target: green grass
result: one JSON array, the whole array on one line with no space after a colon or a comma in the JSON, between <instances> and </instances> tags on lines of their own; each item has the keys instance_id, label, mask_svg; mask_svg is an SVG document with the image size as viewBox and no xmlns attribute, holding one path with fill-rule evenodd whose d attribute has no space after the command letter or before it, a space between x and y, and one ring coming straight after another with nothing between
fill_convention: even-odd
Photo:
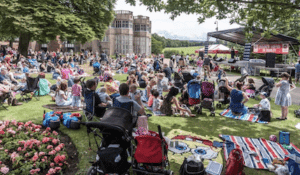
<instances>
[{"instance_id":1,"label":"green grass","mask_svg":"<svg viewBox=\"0 0 300 175\"><path fill-rule=\"evenodd\" d=\"M195 50L197 50L203 47L204 46L194 46L192 47L178 47L172 48L168 47L163 50L162 52L166 51L167 50L176 50L180 52L181 55L181 52L184 52L185 56L187 54L195 54Z\"/></svg>"},{"instance_id":2,"label":"green grass","mask_svg":"<svg viewBox=\"0 0 300 175\"><path fill-rule=\"evenodd\" d=\"M271 105L273 116L272 121L268 124L260 124L230 119L217 115L224 109L216 109L216 117L209 116L209 111L204 109L202 115L198 115L194 118L184 118L176 116L153 116L149 118L149 126L150 130L157 131L157 125L161 125L163 133L164 131L166 136L173 136L180 133L182 130L182 134L187 133L202 136L207 139L216 140L219 134L223 134L257 138L259 137L268 139L270 135L274 134L278 136L278 132L282 130L290 132L291 137L291 142L300 148L300 132L294 127L300 120L294 117L294 110L298 109L299 107L295 105L289 106L289 111L288 120L282 121L275 120L275 117L280 117L281 112L280 107L274 104L274 100L272 100ZM21 106L13 107L12 106L8 107L9 111L0 108L0 120L11 120L15 119L24 122L29 120L42 125L42 115L44 110L47 112L51 110L43 108L41 105L53 103L48 95L40 98L40 102L33 98L29 103L25 103ZM79 161L78 168L81 170L76 174L84 174L89 167L90 166L89 161L94 159L95 153L92 151L88 150L88 139L85 126L78 130L71 130L61 125L60 130L70 136L78 151ZM177 155L169 154L171 164L171 168L177 175L184 157L189 156L191 154ZM259 175L274 174L269 172L261 170L257 170L246 168L244 172L248 175ZM116 75L115 78L122 82L126 81L126 75ZM260 102L253 99L251 99L246 104L248 107ZM56 82L52 80L48 74L46 78L52 83ZM92 138L91 138L93 150L95 150L95 144ZM224 154L220 152L221 158ZM217 159L222 162L222 158Z\"/></svg>"}]
</instances>

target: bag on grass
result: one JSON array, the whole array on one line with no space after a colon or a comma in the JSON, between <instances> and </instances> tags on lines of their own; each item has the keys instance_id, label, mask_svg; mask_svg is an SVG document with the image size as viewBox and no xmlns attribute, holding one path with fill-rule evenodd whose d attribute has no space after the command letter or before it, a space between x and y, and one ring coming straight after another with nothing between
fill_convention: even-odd
<instances>
[{"instance_id":1,"label":"bag on grass","mask_svg":"<svg viewBox=\"0 0 300 175\"><path fill-rule=\"evenodd\" d=\"M80 128L80 124L81 118L82 120L81 114L77 113L64 113L62 119L63 125L67 127L67 128L74 129L78 129Z\"/></svg>"},{"instance_id":2,"label":"bag on grass","mask_svg":"<svg viewBox=\"0 0 300 175\"><path fill-rule=\"evenodd\" d=\"M187 158L185 158L183 164L181 166L179 171L180 175L204 175L205 173L205 171L204 166L202 162L196 162L192 160L188 161L187 162Z\"/></svg>"},{"instance_id":3,"label":"bag on grass","mask_svg":"<svg viewBox=\"0 0 300 175\"><path fill-rule=\"evenodd\" d=\"M233 149L230 153L226 163L226 170L225 175L245 175L244 171L243 173L244 165L244 157L243 159L242 151L239 149Z\"/></svg>"},{"instance_id":4,"label":"bag on grass","mask_svg":"<svg viewBox=\"0 0 300 175\"><path fill-rule=\"evenodd\" d=\"M45 127L49 127L53 130L55 130L59 128L60 126L60 115L62 115L62 112L58 112L50 111L52 112L50 112L45 113L44 111L43 120L43 126Z\"/></svg>"}]
</instances>

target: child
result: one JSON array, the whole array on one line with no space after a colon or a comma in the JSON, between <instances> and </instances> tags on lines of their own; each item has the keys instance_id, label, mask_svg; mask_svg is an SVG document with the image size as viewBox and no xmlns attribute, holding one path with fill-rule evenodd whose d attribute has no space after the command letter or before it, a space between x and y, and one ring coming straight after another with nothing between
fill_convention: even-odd
<instances>
[{"instance_id":1,"label":"child","mask_svg":"<svg viewBox=\"0 0 300 175\"><path fill-rule=\"evenodd\" d=\"M104 87L102 87L99 92L99 94L98 92L101 102L106 104L106 108L107 106L108 108L112 106L112 100L106 92L106 88Z\"/></svg>"},{"instance_id":2,"label":"child","mask_svg":"<svg viewBox=\"0 0 300 175\"><path fill-rule=\"evenodd\" d=\"M267 100L267 96L268 96L266 92L262 92L261 91L260 96L262 99L259 104L255 104L254 107L258 107L262 110L269 110L270 112L270 103L268 99Z\"/></svg>"},{"instance_id":3,"label":"child","mask_svg":"<svg viewBox=\"0 0 300 175\"><path fill-rule=\"evenodd\" d=\"M26 77L24 77L23 79L22 77L20 84L19 82L20 87L20 91L22 91L26 90L27 86L27 84Z\"/></svg>"},{"instance_id":4,"label":"child","mask_svg":"<svg viewBox=\"0 0 300 175\"><path fill-rule=\"evenodd\" d=\"M204 72L204 81L208 81L207 76L207 69L205 67Z\"/></svg>"},{"instance_id":5,"label":"child","mask_svg":"<svg viewBox=\"0 0 300 175\"><path fill-rule=\"evenodd\" d=\"M72 96L73 94L72 101L72 106L73 110L74 108L76 109L80 109L81 101L81 93L82 87L79 85L80 79L79 77L75 77L74 81L74 85L72 87Z\"/></svg>"},{"instance_id":6,"label":"child","mask_svg":"<svg viewBox=\"0 0 300 175\"><path fill-rule=\"evenodd\" d=\"M153 111L159 111L160 109L160 105L161 101L157 98L159 97L159 92L158 91L154 91L153 94L153 99L154 97L153 102L153 103L152 107Z\"/></svg>"},{"instance_id":7,"label":"child","mask_svg":"<svg viewBox=\"0 0 300 175\"><path fill-rule=\"evenodd\" d=\"M56 95L55 99L57 106L68 106L72 105L72 99L68 98L67 91L68 86L66 81L62 81L59 87L56 91Z\"/></svg>"},{"instance_id":8,"label":"child","mask_svg":"<svg viewBox=\"0 0 300 175\"><path fill-rule=\"evenodd\" d=\"M153 106L154 96L153 94L157 92L158 93L159 93L156 89L152 89L151 92L150 96L148 100L148 107L152 107Z\"/></svg>"},{"instance_id":9,"label":"child","mask_svg":"<svg viewBox=\"0 0 300 175\"><path fill-rule=\"evenodd\" d=\"M195 72L192 76L195 78L199 75L197 70L195 70Z\"/></svg>"}]
</instances>

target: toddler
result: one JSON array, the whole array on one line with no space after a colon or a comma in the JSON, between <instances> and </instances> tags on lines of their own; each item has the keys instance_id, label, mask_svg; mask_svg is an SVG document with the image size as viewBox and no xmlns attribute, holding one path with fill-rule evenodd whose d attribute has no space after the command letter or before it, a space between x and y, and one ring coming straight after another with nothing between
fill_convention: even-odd
<instances>
[{"instance_id":1,"label":"toddler","mask_svg":"<svg viewBox=\"0 0 300 175\"><path fill-rule=\"evenodd\" d=\"M208 81L207 76L207 69L204 69L204 81Z\"/></svg>"},{"instance_id":2,"label":"toddler","mask_svg":"<svg viewBox=\"0 0 300 175\"><path fill-rule=\"evenodd\" d=\"M161 102L158 97L159 97L159 92L158 91L154 91L153 94L153 103L152 107L153 111L160 111L160 106Z\"/></svg>"},{"instance_id":3,"label":"toddler","mask_svg":"<svg viewBox=\"0 0 300 175\"><path fill-rule=\"evenodd\" d=\"M106 107L112 107L112 100L106 92L106 88L104 87L102 87L99 92L99 95L101 102L106 104Z\"/></svg>"},{"instance_id":4,"label":"toddler","mask_svg":"<svg viewBox=\"0 0 300 175\"><path fill-rule=\"evenodd\" d=\"M20 84L19 82L20 90L21 91L22 91L26 90L27 86L27 84L26 77L24 77L23 79L22 77Z\"/></svg>"},{"instance_id":5,"label":"toddler","mask_svg":"<svg viewBox=\"0 0 300 175\"><path fill-rule=\"evenodd\" d=\"M80 109L81 101L81 92L82 88L79 84L80 80L78 77L75 77L74 81L74 85L72 87L72 96L73 94L72 101L72 106L73 110L74 108L76 109Z\"/></svg>"},{"instance_id":6,"label":"toddler","mask_svg":"<svg viewBox=\"0 0 300 175\"><path fill-rule=\"evenodd\" d=\"M268 96L266 92L262 92L261 91L260 96L262 99L259 104L255 104L254 107L258 107L262 110L269 110L270 112L270 103L268 99L267 100L267 96Z\"/></svg>"}]
</instances>

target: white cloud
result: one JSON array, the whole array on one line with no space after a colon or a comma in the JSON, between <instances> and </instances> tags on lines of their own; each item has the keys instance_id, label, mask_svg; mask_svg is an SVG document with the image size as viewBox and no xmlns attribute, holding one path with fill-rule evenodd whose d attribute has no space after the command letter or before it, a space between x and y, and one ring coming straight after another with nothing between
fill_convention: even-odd
<instances>
[{"instance_id":1,"label":"white cloud","mask_svg":"<svg viewBox=\"0 0 300 175\"><path fill-rule=\"evenodd\" d=\"M191 38L191 39L203 36L208 32L212 32L216 30L216 24L213 23L217 20L215 18L207 19L204 23L200 24L197 21L197 15L189 15L183 14L175 19L174 21L170 19L170 15L163 12L152 12L148 11L146 6L140 6L138 1L136 6L131 6L124 1L126 0L117 0L116 7L115 5L115 10L127 10L132 11L134 16L141 15L145 16L149 16L152 23L152 33L156 33L160 31L166 31L173 35L181 36L185 36ZM218 26L219 30L224 30L238 27L240 26L236 24L230 25L229 23L229 19L224 20L218 20Z\"/></svg>"}]
</instances>

